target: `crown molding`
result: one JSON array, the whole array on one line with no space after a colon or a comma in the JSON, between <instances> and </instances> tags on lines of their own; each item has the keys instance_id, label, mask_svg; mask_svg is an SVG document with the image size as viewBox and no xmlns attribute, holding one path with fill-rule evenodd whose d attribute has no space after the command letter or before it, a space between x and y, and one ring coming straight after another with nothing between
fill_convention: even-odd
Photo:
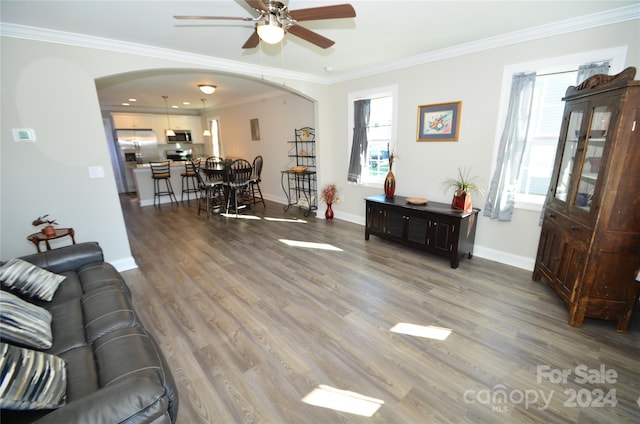
<instances>
[{"instance_id":1,"label":"crown molding","mask_svg":"<svg viewBox=\"0 0 640 424\"><path fill-rule=\"evenodd\" d=\"M260 79L269 78L273 81L294 80L324 84L328 83L327 78L305 73L289 71L282 69L256 65L210 56L202 55L158 47L81 34L15 24L0 22L0 36L8 37L102 50L154 58L178 61L201 66L211 70L232 74L239 74Z\"/></svg>"},{"instance_id":2,"label":"crown molding","mask_svg":"<svg viewBox=\"0 0 640 424\"><path fill-rule=\"evenodd\" d=\"M373 75L438 61L492 49L520 43L588 29L633 20L640 19L640 3L606 11L568 19L552 23L474 41L443 49L435 50L395 61L379 66L370 68L365 71L358 71L337 75L331 78L331 83L342 82Z\"/></svg>"},{"instance_id":3,"label":"crown molding","mask_svg":"<svg viewBox=\"0 0 640 424\"><path fill-rule=\"evenodd\" d=\"M254 65L230 60L141 44L120 41L99 37L54 30L0 22L0 36L17 38L111 51L148 57L179 61L226 73L235 73L260 79L268 78L272 81L292 80L322 84L331 84L424 64L514 44L632 20L640 19L640 3L574 18L470 42L444 49L436 50L394 61L378 66L369 67L365 70L344 73L339 75L322 76L263 66L258 67Z\"/></svg>"}]
</instances>

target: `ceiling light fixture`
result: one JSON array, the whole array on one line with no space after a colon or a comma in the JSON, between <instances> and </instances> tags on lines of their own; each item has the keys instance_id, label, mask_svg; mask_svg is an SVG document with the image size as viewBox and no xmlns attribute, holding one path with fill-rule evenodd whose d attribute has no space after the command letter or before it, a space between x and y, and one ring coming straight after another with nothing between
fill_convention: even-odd
<instances>
[{"instance_id":1,"label":"ceiling light fixture","mask_svg":"<svg viewBox=\"0 0 640 424\"><path fill-rule=\"evenodd\" d=\"M168 96L162 96L164 100L165 104L166 113L168 125L168 127L165 131L166 136L175 136L175 133L171 128L170 120L169 115L168 103L167 102Z\"/></svg>"},{"instance_id":2,"label":"ceiling light fixture","mask_svg":"<svg viewBox=\"0 0 640 424\"><path fill-rule=\"evenodd\" d=\"M210 136L212 135L211 132L208 127L208 121L205 117L205 122L207 122L207 126L203 132L203 136ZM201 99L201 100L203 103L203 111L202 116L204 117L206 110L206 101L205 99Z\"/></svg>"},{"instance_id":3,"label":"ceiling light fixture","mask_svg":"<svg viewBox=\"0 0 640 424\"><path fill-rule=\"evenodd\" d=\"M198 86L201 91L205 94L213 94L215 91L217 87L213 85L204 84Z\"/></svg>"},{"instance_id":4,"label":"ceiling light fixture","mask_svg":"<svg viewBox=\"0 0 640 424\"><path fill-rule=\"evenodd\" d=\"M270 44L274 44L278 43L283 39L284 35L284 29L282 25L278 20L276 15L270 13L266 16L266 20L262 22L257 25L257 32L260 39L266 43Z\"/></svg>"}]
</instances>

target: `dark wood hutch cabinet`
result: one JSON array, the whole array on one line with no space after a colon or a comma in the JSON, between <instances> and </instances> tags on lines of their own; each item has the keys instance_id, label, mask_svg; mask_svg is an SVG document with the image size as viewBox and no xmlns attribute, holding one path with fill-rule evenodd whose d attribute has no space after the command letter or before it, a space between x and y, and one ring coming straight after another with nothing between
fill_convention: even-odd
<instances>
[{"instance_id":1,"label":"dark wood hutch cabinet","mask_svg":"<svg viewBox=\"0 0 640 424\"><path fill-rule=\"evenodd\" d=\"M570 326L581 326L585 317L617 321L616 330L621 332L627 329L640 292L640 283L635 279L640 265L640 82L634 80L635 68L629 68L616 76L596 75L578 86L568 88L564 99L566 103L550 188L546 201L546 206L532 280L545 279L568 307Z\"/></svg>"}]
</instances>

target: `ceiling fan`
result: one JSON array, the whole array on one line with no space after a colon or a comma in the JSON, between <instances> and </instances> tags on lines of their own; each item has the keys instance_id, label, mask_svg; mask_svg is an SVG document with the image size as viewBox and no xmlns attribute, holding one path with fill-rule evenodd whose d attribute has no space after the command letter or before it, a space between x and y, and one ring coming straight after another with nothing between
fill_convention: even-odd
<instances>
[{"instance_id":1,"label":"ceiling fan","mask_svg":"<svg viewBox=\"0 0 640 424\"><path fill-rule=\"evenodd\" d=\"M173 18L180 20L239 20L251 22L255 22L255 30L242 47L246 49L258 46L260 40L270 44L280 43L286 32L299 37L324 49L331 47L335 42L317 33L297 24L302 21L347 18L356 17L355 9L349 4L343 4L317 7L294 10L288 10L288 6L283 1L263 0L245 0L249 6L260 14L256 17L196 16L186 16L178 15Z\"/></svg>"}]
</instances>

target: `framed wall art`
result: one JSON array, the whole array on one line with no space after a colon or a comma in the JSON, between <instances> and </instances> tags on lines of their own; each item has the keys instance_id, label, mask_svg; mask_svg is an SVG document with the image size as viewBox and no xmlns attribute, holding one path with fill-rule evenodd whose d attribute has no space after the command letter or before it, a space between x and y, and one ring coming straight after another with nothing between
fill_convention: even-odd
<instances>
[{"instance_id":1,"label":"framed wall art","mask_svg":"<svg viewBox=\"0 0 640 424\"><path fill-rule=\"evenodd\" d=\"M418 106L417 137L417 141L458 141L459 130L461 110L461 102L444 103Z\"/></svg>"},{"instance_id":2,"label":"framed wall art","mask_svg":"<svg viewBox=\"0 0 640 424\"><path fill-rule=\"evenodd\" d=\"M259 120L256 118L252 119L250 119L251 141L260 141L260 137Z\"/></svg>"}]
</instances>

